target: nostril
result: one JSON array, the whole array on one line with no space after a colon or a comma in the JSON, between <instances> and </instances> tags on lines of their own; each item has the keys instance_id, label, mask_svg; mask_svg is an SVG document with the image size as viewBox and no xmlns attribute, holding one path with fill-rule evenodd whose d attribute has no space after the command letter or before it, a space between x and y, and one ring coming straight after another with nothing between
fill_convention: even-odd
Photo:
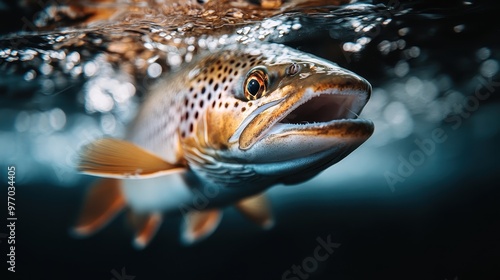
<instances>
[{"instance_id":1,"label":"nostril","mask_svg":"<svg viewBox=\"0 0 500 280\"><path fill-rule=\"evenodd\" d=\"M287 68L286 73L287 75L292 76L296 75L301 69L300 65L296 63L293 63Z\"/></svg>"}]
</instances>

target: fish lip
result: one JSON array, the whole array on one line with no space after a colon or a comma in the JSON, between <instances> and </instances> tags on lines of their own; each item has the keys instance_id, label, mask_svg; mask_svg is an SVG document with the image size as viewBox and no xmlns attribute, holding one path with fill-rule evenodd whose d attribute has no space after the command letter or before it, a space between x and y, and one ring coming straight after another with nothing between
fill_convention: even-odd
<instances>
[{"instance_id":1,"label":"fish lip","mask_svg":"<svg viewBox=\"0 0 500 280\"><path fill-rule=\"evenodd\" d=\"M349 139L353 140L357 139L363 141L370 137L374 130L374 125L372 121L367 119L355 118L357 119L340 119L327 122L304 124L283 124L278 122L272 126L268 133L268 137L280 137L288 135L297 134L311 135L312 137L317 136L333 137Z\"/></svg>"}]
</instances>

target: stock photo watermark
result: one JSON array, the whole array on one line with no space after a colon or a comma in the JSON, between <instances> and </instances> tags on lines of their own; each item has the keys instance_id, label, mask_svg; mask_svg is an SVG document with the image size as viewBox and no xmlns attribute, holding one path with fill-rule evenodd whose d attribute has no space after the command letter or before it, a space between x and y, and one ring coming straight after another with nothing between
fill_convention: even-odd
<instances>
[{"instance_id":1,"label":"stock photo watermark","mask_svg":"<svg viewBox=\"0 0 500 280\"><path fill-rule=\"evenodd\" d=\"M281 280L293 280L308 279L312 273L313 273L318 269L319 263L326 261L334 252L334 249L340 248L341 244L339 243L335 243L331 241L331 235L328 235L326 240L320 237L317 237L316 240L319 245L315 247L311 256L305 257L299 265L293 264L291 268L285 271L282 275Z\"/></svg>"},{"instance_id":2,"label":"stock photo watermark","mask_svg":"<svg viewBox=\"0 0 500 280\"><path fill-rule=\"evenodd\" d=\"M415 172L416 168L423 165L429 157L433 155L437 149L438 144L442 144L449 138L447 132L442 128L434 128L431 133L430 136L424 139L415 139L414 142L416 148L410 152L407 156L398 155L398 165L395 171L385 171L384 176L388 185L392 192L395 192L395 187L398 183L402 183ZM458 103L453 105L456 114L450 116L443 121L451 125L451 129L456 130L460 128L465 120L469 118L480 108L481 102L487 100L496 90L500 86L500 82L493 81L491 77L487 79L481 75L478 79L479 83L476 87L475 93L465 98L462 103Z\"/></svg>"},{"instance_id":3,"label":"stock photo watermark","mask_svg":"<svg viewBox=\"0 0 500 280\"><path fill-rule=\"evenodd\" d=\"M11 165L7 167L7 177L8 181L7 196L7 211L8 215L6 220L8 232L7 236L8 238L7 242L8 246L7 251L8 251L7 255L8 271L11 272L16 272L16 223L17 219L16 214L16 205L15 201L16 189L15 183L16 177L16 167Z\"/></svg>"},{"instance_id":4,"label":"stock photo watermark","mask_svg":"<svg viewBox=\"0 0 500 280\"><path fill-rule=\"evenodd\" d=\"M127 274L125 266L124 268L123 266L120 272L119 272L115 269L113 269L110 271L113 276L114 277L109 280L133 280L137 277L136 276Z\"/></svg>"}]
</instances>

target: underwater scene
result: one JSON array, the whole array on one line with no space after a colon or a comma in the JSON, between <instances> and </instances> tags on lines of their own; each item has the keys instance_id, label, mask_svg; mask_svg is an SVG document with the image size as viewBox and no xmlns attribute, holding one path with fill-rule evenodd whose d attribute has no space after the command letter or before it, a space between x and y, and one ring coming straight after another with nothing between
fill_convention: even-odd
<instances>
[{"instance_id":1,"label":"underwater scene","mask_svg":"<svg viewBox=\"0 0 500 280\"><path fill-rule=\"evenodd\" d=\"M42 0L0 1L0 176L1 180L0 279L290 279L500 279L500 52L499 3L494 1L416 0L176 0Z\"/></svg>"}]
</instances>

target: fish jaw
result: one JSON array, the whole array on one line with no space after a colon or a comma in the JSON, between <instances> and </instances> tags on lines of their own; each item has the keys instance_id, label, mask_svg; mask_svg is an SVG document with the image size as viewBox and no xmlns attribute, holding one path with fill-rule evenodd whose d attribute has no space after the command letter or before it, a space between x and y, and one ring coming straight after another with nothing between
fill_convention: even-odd
<instances>
[{"instance_id":1,"label":"fish jaw","mask_svg":"<svg viewBox=\"0 0 500 280\"><path fill-rule=\"evenodd\" d=\"M370 137L373 132L373 125L371 121L357 118L363 108L368 101L371 93L371 86L366 80L355 74L339 67L335 66L328 74L323 73L299 81L300 86L289 85L282 88L280 93L275 93L282 99L265 104L270 107L253 116L249 114L246 127L240 130L240 134L235 133L232 138L238 140L238 150L249 153L244 157L259 161L270 161L265 155L269 155L269 150L275 150L277 158L281 160L296 156L296 151L302 156L331 148L338 142L361 143ZM291 147L295 152L290 154ZM284 150L280 154L278 150Z\"/></svg>"}]
</instances>

